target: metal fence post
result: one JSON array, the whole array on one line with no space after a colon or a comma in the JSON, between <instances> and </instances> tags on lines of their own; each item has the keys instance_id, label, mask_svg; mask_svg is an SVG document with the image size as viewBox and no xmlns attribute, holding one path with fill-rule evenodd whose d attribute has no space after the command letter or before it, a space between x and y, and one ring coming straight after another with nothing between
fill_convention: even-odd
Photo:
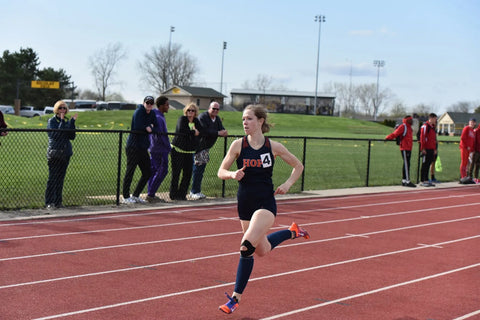
<instances>
[{"instance_id":1,"label":"metal fence post","mask_svg":"<svg viewBox=\"0 0 480 320\"><path fill-rule=\"evenodd\" d=\"M302 193L304 190L305 175L306 159L306 151L307 141L307 137L304 137L303 139L304 143L303 148L303 156L302 163L304 167L304 169L302 173L301 188Z\"/></svg>"},{"instance_id":2,"label":"metal fence post","mask_svg":"<svg viewBox=\"0 0 480 320\"><path fill-rule=\"evenodd\" d=\"M122 150L122 146L123 136L123 132L120 132L119 136L118 147L118 153L117 172L117 183L116 202L117 207L120 203L120 192L121 174L121 170Z\"/></svg>"},{"instance_id":3,"label":"metal fence post","mask_svg":"<svg viewBox=\"0 0 480 320\"><path fill-rule=\"evenodd\" d=\"M225 158L225 157L227 153L228 136L224 138L223 158ZM225 198L226 182L223 178L222 181L222 198Z\"/></svg>"},{"instance_id":4,"label":"metal fence post","mask_svg":"<svg viewBox=\"0 0 480 320\"><path fill-rule=\"evenodd\" d=\"M370 186L369 185L369 173L370 167L371 149L371 141L369 138L368 142L368 146L367 163L366 180L366 187Z\"/></svg>"}]
</instances>

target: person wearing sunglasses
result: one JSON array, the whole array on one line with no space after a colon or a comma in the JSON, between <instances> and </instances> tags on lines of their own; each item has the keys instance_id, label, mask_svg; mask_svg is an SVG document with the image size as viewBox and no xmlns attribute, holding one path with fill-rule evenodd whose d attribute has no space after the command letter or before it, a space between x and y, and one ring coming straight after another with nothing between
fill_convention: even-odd
<instances>
[{"instance_id":1,"label":"person wearing sunglasses","mask_svg":"<svg viewBox=\"0 0 480 320\"><path fill-rule=\"evenodd\" d=\"M187 191L190 184L193 168L193 156L198 145L198 136L203 133L203 129L197 117L198 113L198 106L194 103L189 103L183 110L183 115L178 118L174 137L172 141L171 159L172 175L169 195L172 200L186 200ZM179 178L182 173L182 179Z\"/></svg>"},{"instance_id":2,"label":"person wearing sunglasses","mask_svg":"<svg viewBox=\"0 0 480 320\"><path fill-rule=\"evenodd\" d=\"M45 194L45 204L48 209L55 209L63 207L63 201L62 197L64 181L71 156L73 155L72 145L70 140L74 140L76 135L75 130L75 124L78 114L74 114L69 120L65 115L69 112L67 105L64 101L60 100L55 103L53 111L54 115L48 120L47 129L54 129L48 131L48 137L49 139L47 151L47 157L49 172Z\"/></svg>"},{"instance_id":3,"label":"person wearing sunglasses","mask_svg":"<svg viewBox=\"0 0 480 320\"><path fill-rule=\"evenodd\" d=\"M220 107L219 103L212 100L207 111L201 113L198 118L205 133L201 135L200 141L194 157L194 161L192 185L190 195L191 200L197 200L207 198L201 191L201 184L206 166L209 161L209 150L213 147L219 136L226 137L228 134L223 125L221 119L218 115Z\"/></svg>"},{"instance_id":4,"label":"person wearing sunglasses","mask_svg":"<svg viewBox=\"0 0 480 320\"><path fill-rule=\"evenodd\" d=\"M0 129L7 129L7 124L5 123L3 114L0 110ZM0 136L6 136L8 133L9 132L5 130L1 130L3 131L0 131Z\"/></svg>"},{"instance_id":5,"label":"person wearing sunglasses","mask_svg":"<svg viewBox=\"0 0 480 320\"><path fill-rule=\"evenodd\" d=\"M130 131L132 131L127 139L126 150L127 161L126 170L123 182L123 204L147 203L144 199L140 198L140 194L145 187L152 173L150 156L148 150L150 145L149 134L158 133L159 128L156 116L152 111L154 104L154 100L153 96L146 96L142 105L137 108L133 114ZM130 188L137 165L141 171L141 176L132 195L130 195Z\"/></svg>"}]
</instances>

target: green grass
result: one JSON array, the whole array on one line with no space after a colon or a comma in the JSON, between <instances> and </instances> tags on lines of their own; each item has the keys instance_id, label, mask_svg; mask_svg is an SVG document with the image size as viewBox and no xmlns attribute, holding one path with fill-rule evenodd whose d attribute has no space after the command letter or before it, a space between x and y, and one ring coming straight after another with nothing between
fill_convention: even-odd
<instances>
[{"instance_id":1,"label":"green grass","mask_svg":"<svg viewBox=\"0 0 480 320\"><path fill-rule=\"evenodd\" d=\"M301 137L312 137L306 140L306 149L304 191L313 190L365 186L367 182L367 161L370 141L358 139L372 139L370 146L370 159L369 186L394 185L400 182L402 163L398 146L392 141L380 141L394 129L372 122L332 117L283 114L269 114L272 129L269 135L286 145L289 150L303 160L304 141ZM110 130L106 132L78 132L73 144L74 155L71 160L64 186L64 204L70 206L108 204L113 204L117 190L117 175L122 181L125 168L124 147L128 133L122 133L122 144L119 155L119 130L123 132L129 129L133 111L100 111L79 113L77 129ZM47 133L34 131L11 132L8 136L0 138L0 209L29 208L42 207L48 171L46 161ZM219 138L211 153L211 161L207 167L202 186L202 192L210 196L222 196L222 181L215 176L225 150L236 137ZM458 137L443 137L439 147L443 171L437 174L437 179L444 181L458 180L459 165ZM25 129L45 129L50 115L31 119L7 115L6 120L10 128ZM220 112L224 125L231 136L242 136L243 131L240 112ZM276 161L274 184L278 185L288 178L292 169L280 159ZM174 132L177 119L181 114L181 110L170 110L166 115L169 132ZM224 196L234 196L237 189L237 181L225 181ZM416 179L418 158L416 144L412 157L412 180ZM159 189L159 193L168 193L170 173ZM301 181L297 181L290 191L301 192ZM141 173L137 169L132 186L132 190ZM357 140L321 139L317 137L353 139ZM122 156L120 173L117 166L119 156Z\"/></svg>"},{"instance_id":2,"label":"green grass","mask_svg":"<svg viewBox=\"0 0 480 320\"><path fill-rule=\"evenodd\" d=\"M381 139L386 135L392 131L392 129L383 125L367 121L324 116L319 116L315 117L308 115L280 114L269 114L269 121L272 125L270 135L283 136L331 137L352 138L366 138ZM76 123L78 129L96 129L119 130L129 130L133 111L126 110L124 111L112 111L80 112ZM33 118L27 118L7 115L5 119L10 128L46 128L49 115ZM228 130L230 135L244 135L241 119L242 112L231 112L221 111L220 116L226 129ZM174 132L178 117L183 114L181 110L170 110L165 115L169 132ZM70 111L70 115L75 112Z\"/></svg>"}]
</instances>

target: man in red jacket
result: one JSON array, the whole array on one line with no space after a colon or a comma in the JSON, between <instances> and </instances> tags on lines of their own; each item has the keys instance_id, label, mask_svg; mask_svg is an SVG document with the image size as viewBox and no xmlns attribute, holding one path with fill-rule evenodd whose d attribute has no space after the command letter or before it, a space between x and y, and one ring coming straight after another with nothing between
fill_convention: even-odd
<instances>
[{"instance_id":1,"label":"man in red jacket","mask_svg":"<svg viewBox=\"0 0 480 320\"><path fill-rule=\"evenodd\" d=\"M434 113L429 113L429 119L422 126L420 130L420 147L422 160L421 173L421 185L426 187L435 186L433 183L429 182L428 175L431 163L434 161L437 152L436 147L436 131L437 115Z\"/></svg>"},{"instance_id":2,"label":"man in red jacket","mask_svg":"<svg viewBox=\"0 0 480 320\"><path fill-rule=\"evenodd\" d=\"M393 140L399 138L400 140L400 151L402 155L403 162L402 169L402 186L411 187L415 187L417 186L410 181L410 163L411 153L413 142L412 128L413 118L409 115L404 117L402 121L402 125L398 126L396 130L392 133L386 136L385 140Z\"/></svg>"},{"instance_id":3,"label":"man in red jacket","mask_svg":"<svg viewBox=\"0 0 480 320\"><path fill-rule=\"evenodd\" d=\"M468 176L475 179L473 180L476 184L480 182L479 178L480 160L480 128L478 127L473 131L475 132L475 136L474 151L473 158L468 171Z\"/></svg>"},{"instance_id":4,"label":"man in red jacket","mask_svg":"<svg viewBox=\"0 0 480 320\"><path fill-rule=\"evenodd\" d=\"M475 138L475 134L474 130L476 123L476 119L472 117L469 121L468 125L464 127L461 135L459 149L460 148L461 155L460 174L462 180L468 176L467 172L469 161L470 156L474 151Z\"/></svg>"}]
</instances>

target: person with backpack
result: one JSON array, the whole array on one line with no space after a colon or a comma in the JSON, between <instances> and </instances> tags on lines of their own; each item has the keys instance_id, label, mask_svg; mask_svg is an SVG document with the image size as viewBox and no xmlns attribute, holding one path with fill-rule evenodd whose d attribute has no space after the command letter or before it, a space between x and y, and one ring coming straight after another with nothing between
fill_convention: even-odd
<instances>
[{"instance_id":1,"label":"person with backpack","mask_svg":"<svg viewBox=\"0 0 480 320\"><path fill-rule=\"evenodd\" d=\"M402 119L402 124L397 126L394 132L386 136L385 140L396 140L399 146L402 157L403 162L402 167L402 186L409 187L416 187L416 185L410 181L410 162L411 154L413 143L413 135L412 126L413 120L412 116L408 115Z\"/></svg>"}]
</instances>

